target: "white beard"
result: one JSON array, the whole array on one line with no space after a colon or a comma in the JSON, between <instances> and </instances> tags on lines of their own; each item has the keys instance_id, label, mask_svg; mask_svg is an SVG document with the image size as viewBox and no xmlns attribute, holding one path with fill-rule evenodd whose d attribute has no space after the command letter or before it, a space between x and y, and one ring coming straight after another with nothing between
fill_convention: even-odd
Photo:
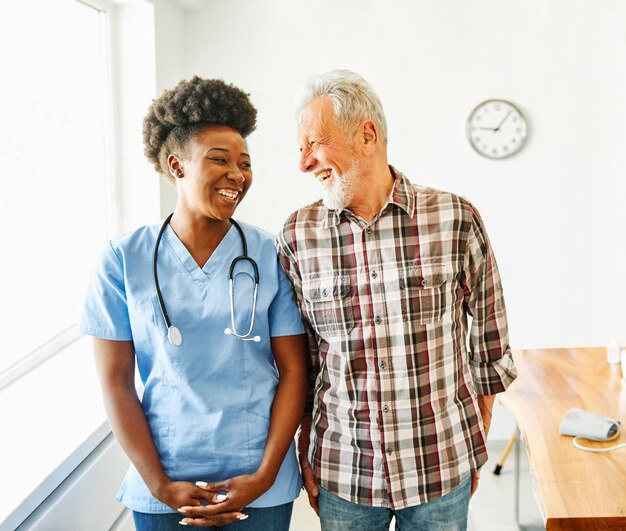
<instances>
[{"instance_id":1,"label":"white beard","mask_svg":"<svg viewBox=\"0 0 626 531\"><path fill-rule=\"evenodd\" d=\"M358 173L358 165L356 159L353 159L351 167L342 175L332 175L333 182L329 187L322 184L323 188L322 194L323 204L328 208L334 210L343 210L349 206L353 198L356 186Z\"/></svg>"}]
</instances>

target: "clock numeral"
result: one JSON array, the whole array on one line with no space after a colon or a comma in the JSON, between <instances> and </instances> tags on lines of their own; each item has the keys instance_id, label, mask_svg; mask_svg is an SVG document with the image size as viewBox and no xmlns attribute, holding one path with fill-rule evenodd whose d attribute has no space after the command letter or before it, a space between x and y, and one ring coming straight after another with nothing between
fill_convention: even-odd
<instances>
[{"instance_id":1,"label":"clock numeral","mask_svg":"<svg viewBox=\"0 0 626 531\"><path fill-rule=\"evenodd\" d=\"M492 154L497 155L498 151L497 148L492 148Z\"/></svg>"},{"instance_id":2,"label":"clock numeral","mask_svg":"<svg viewBox=\"0 0 626 531\"><path fill-rule=\"evenodd\" d=\"M508 152L509 149L508 146L504 145L503 147L502 145L502 149L506 152Z\"/></svg>"},{"instance_id":3,"label":"clock numeral","mask_svg":"<svg viewBox=\"0 0 626 531\"><path fill-rule=\"evenodd\" d=\"M479 141L480 143L481 139L480 137L476 137L475 136L474 141L478 143Z\"/></svg>"},{"instance_id":4,"label":"clock numeral","mask_svg":"<svg viewBox=\"0 0 626 531\"><path fill-rule=\"evenodd\" d=\"M475 118L476 121L481 121L482 119L483 118L479 115L478 114Z\"/></svg>"},{"instance_id":5,"label":"clock numeral","mask_svg":"<svg viewBox=\"0 0 626 531\"><path fill-rule=\"evenodd\" d=\"M513 122L517 122L518 121L518 117L517 116L513 116L512 119Z\"/></svg>"},{"instance_id":6,"label":"clock numeral","mask_svg":"<svg viewBox=\"0 0 626 531\"><path fill-rule=\"evenodd\" d=\"M495 104L494 106L494 110L497 111L499 111L501 107L500 104Z\"/></svg>"},{"instance_id":7,"label":"clock numeral","mask_svg":"<svg viewBox=\"0 0 626 531\"><path fill-rule=\"evenodd\" d=\"M514 138L512 139L511 140L512 143L516 143L516 139Z\"/></svg>"}]
</instances>

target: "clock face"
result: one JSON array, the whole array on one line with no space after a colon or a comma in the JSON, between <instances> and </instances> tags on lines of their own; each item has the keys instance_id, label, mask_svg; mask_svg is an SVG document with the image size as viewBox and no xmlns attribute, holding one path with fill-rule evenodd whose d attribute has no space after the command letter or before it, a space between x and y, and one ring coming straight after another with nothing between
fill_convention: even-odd
<instances>
[{"instance_id":1,"label":"clock face","mask_svg":"<svg viewBox=\"0 0 626 531\"><path fill-rule=\"evenodd\" d=\"M469 115L466 132L469 142L478 153L488 158L499 159L510 156L520 150L524 143L527 131L525 119L517 107L506 100L492 99L480 103Z\"/></svg>"}]
</instances>

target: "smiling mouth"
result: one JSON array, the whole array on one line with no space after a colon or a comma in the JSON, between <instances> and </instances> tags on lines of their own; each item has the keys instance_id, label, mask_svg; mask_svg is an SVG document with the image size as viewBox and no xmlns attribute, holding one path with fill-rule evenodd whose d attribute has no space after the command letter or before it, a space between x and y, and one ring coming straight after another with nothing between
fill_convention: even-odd
<instances>
[{"instance_id":1,"label":"smiling mouth","mask_svg":"<svg viewBox=\"0 0 626 531\"><path fill-rule=\"evenodd\" d=\"M232 201L236 201L241 194L243 190L221 189L220 189L216 192L221 196Z\"/></svg>"},{"instance_id":2,"label":"smiling mouth","mask_svg":"<svg viewBox=\"0 0 626 531\"><path fill-rule=\"evenodd\" d=\"M321 182L323 182L330 178L332 171L332 170L327 168L319 171L315 173L315 177Z\"/></svg>"}]
</instances>

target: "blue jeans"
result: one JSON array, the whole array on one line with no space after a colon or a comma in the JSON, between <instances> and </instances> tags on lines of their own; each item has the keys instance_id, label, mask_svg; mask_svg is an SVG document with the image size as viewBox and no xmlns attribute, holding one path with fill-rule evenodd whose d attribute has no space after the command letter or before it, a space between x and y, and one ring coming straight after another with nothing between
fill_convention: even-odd
<instances>
[{"instance_id":1,"label":"blue jeans","mask_svg":"<svg viewBox=\"0 0 626 531\"><path fill-rule=\"evenodd\" d=\"M250 516L246 519L222 526L203 527L204 530L218 531L222 530L233 531L289 531L293 502L279 506L264 508L245 508L242 512ZM179 525L179 521L183 519L184 515L177 513L153 514L142 513L133 511L133 515L136 531L181 531L185 529L195 529L195 527Z\"/></svg>"},{"instance_id":2,"label":"blue jeans","mask_svg":"<svg viewBox=\"0 0 626 531\"><path fill-rule=\"evenodd\" d=\"M463 531L467 529L468 512L471 486L471 480L467 480L446 495L424 504L397 510L381 507L374 507L356 504L343 499L320 487L319 498L320 517L322 531L375 531L388 530L393 516L396 518L396 531Z\"/></svg>"}]
</instances>

